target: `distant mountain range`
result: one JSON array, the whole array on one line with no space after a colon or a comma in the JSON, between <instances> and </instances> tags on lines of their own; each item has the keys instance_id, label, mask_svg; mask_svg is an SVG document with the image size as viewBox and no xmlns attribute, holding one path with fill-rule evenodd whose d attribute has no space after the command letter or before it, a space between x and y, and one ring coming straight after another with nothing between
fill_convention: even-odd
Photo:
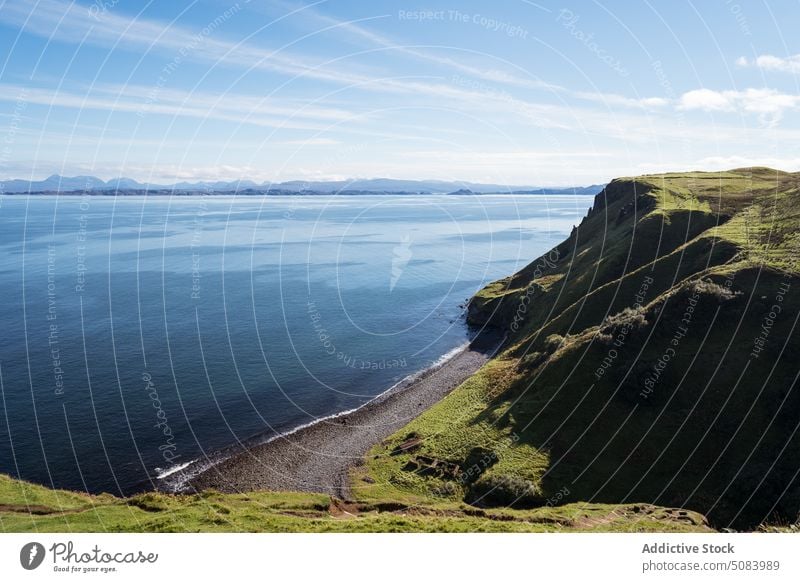
<instances>
[{"instance_id":1,"label":"distant mountain range","mask_svg":"<svg viewBox=\"0 0 800 582\"><path fill-rule=\"evenodd\" d=\"M292 181L277 183L263 182L259 184L250 180L203 182L181 182L169 185L142 183L129 178L118 178L106 181L93 176L81 176L69 177L53 175L43 180L35 181L16 179L0 182L0 193L12 194L67 193L112 194L116 193L128 195L143 194L166 194L227 193L279 195L308 194L454 194L458 195L500 193L529 194L561 194L594 195L602 190L603 185L563 187L515 186L454 181L426 180L401 180L382 178L335 181Z\"/></svg>"}]
</instances>

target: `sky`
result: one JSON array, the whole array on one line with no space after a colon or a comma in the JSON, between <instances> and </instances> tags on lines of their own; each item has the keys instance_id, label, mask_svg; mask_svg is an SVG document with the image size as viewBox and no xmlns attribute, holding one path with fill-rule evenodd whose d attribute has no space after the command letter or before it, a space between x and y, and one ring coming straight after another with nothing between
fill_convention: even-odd
<instances>
[{"instance_id":1,"label":"sky","mask_svg":"<svg viewBox=\"0 0 800 582\"><path fill-rule=\"evenodd\" d=\"M800 40L796 33L800 1L548 1L509 0L486 2L423 0L408 2L325 0L316 2L220 0L162 2L122 0L11 0L0 3L0 178L42 179L52 174L134 178L144 182L167 183L184 180L336 180L354 178L442 179L517 185L560 186L602 183L618 176L696 169L712 171L763 164L789 171L800 171Z\"/></svg>"}]
</instances>

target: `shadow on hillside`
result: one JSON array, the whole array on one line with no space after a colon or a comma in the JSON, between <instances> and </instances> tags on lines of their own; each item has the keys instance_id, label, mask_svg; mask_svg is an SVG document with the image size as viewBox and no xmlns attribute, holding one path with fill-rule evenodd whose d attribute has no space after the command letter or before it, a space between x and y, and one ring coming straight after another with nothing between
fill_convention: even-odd
<instances>
[{"instance_id":1,"label":"shadow on hillside","mask_svg":"<svg viewBox=\"0 0 800 582\"><path fill-rule=\"evenodd\" d=\"M796 522L800 508L800 392L796 383L800 369L800 344L795 326L800 312L800 278L786 276L778 271L752 269L737 272L731 287L739 293L730 297L719 291L726 283L720 275L714 278L715 286L685 288L647 311L645 323L629 331L620 345L613 343L622 327L604 330L611 338L587 337L526 372L524 378L494 402L491 408L514 402L501 421L525 443L549 453L551 463L541 482L543 500L568 489L562 503L585 501L609 503L640 502L687 508L706 514L716 528L752 529L764 522Z\"/></svg>"}]
</instances>

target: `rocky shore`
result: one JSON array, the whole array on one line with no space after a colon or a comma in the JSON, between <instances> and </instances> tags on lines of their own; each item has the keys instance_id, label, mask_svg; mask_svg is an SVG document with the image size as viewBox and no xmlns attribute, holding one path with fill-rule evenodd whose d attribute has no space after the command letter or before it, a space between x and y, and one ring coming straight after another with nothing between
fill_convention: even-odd
<instances>
[{"instance_id":1,"label":"rocky shore","mask_svg":"<svg viewBox=\"0 0 800 582\"><path fill-rule=\"evenodd\" d=\"M188 489L200 490L212 488L225 492L235 492L259 490L286 490L322 492L345 499L350 498L348 471L365 456L372 446L394 433L446 395L480 368L499 348L502 339L496 334L483 333L449 359L405 380L390 390L351 413L323 420L265 443L254 446L217 463L187 481Z\"/></svg>"}]
</instances>

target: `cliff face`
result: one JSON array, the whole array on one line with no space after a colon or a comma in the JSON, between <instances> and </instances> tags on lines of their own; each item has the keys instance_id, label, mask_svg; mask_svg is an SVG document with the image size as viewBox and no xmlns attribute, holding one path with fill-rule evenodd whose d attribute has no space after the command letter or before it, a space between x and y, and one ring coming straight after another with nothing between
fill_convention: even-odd
<instances>
[{"instance_id":1,"label":"cliff face","mask_svg":"<svg viewBox=\"0 0 800 582\"><path fill-rule=\"evenodd\" d=\"M507 347L483 379L482 405L434 433L435 407L414 428L426 438L426 455L464 463L472 445L493 451L494 462L453 494L478 504L545 503L560 491L569 490L568 501L643 502L690 508L705 513L717 527L752 528L765 521L796 521L800 507L800 412L798 319L800 284L800 176L763 168L749 168L720 173L667 174L614 180L596 197L593 207L568 239L512 276L487 286L469 302L468 319L474 325L500 327L510 335ZM513 445L501 446L513 434Z\"/></svg>"}]
</instances>

